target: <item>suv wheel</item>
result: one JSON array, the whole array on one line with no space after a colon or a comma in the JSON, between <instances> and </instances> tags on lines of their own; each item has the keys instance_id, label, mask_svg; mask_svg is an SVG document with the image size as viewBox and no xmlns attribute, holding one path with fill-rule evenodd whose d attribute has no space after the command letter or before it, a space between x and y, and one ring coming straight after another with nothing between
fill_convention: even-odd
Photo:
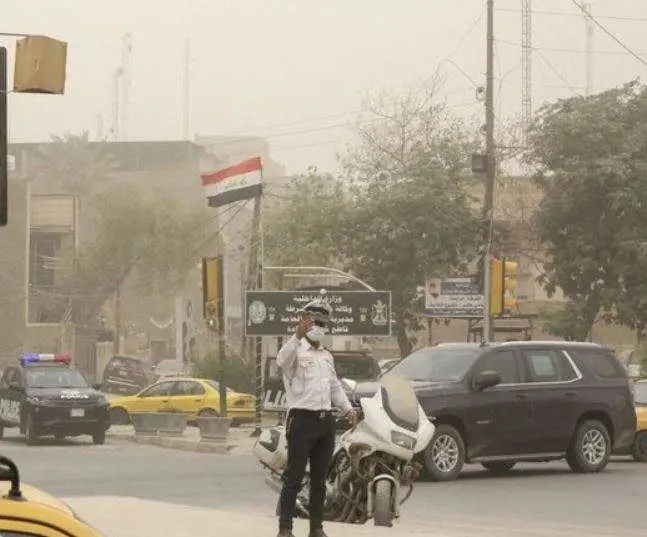
<instances>
[{"instance_id":1,"label":"suv wheel","mask_svg":"<svg viewBox=\"0 0 647 537\"><path fill-rule=\"evenodd\" d=\"M597 420L586 420L578 426L571 445L568 449L566 459L570 467L574 472L581 473L594 473L603 470L606 466L609 460L611 449L611 442L609 434L604 424Z\"/></svg>"},{"instance_id":2,"label":"suv wheel","mask_svg":"<svg viewBox=\"0 0 647 537\"><path fill-rule=\"evenodd\" d=\"M25 424L25 441L28 446L36 445L38 439L38 435L36 429L32 416L29 414L27 414Z\"/></svg>"},{"instance_id":3,"label":"suv wheel","mask_svg":"<svg viewBox=\"0 0 647 537\"><path fill-rule=\"evenodd\" d=\"M465 462L465 447L463 439L457 429L450 425L442 424L436 427L434 436L429 444L423 453L424 466L427 474L432 481L450 481L456 479L460 473Z\"/></svg>"},{"instance_id":4,"label":"suv wheel","mask_svg":"<svg viewBox=\"0 0 647 537\"><path fill-rule=\"evenodd\" d=\"M493 473L498 474L503 474L509 471L514 467L516 463L511 461L506 461L502 462L490 462L482 463L482 466L487 470Z\"/></svg>"},{"instance_id":5,"label":"suv wheel","mask_svg":"<svg viewBox=\"0 0 647 537\"><path fill-rule=\"evenodd\" d=\"M647 431L640 431L636 436L635 441L633 447L632 454L635 461L642 462L647 462Z\"/></svg>"}]
</instances>

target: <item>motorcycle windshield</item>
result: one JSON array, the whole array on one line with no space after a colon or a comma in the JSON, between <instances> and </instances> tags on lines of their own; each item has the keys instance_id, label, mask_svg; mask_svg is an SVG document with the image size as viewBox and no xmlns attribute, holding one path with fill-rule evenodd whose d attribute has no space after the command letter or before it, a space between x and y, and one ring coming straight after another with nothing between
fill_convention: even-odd
<instances>
[{"instance_id":1,"label":"motorcycle windshield","mask_svg":"<svg viewBox=\"0 0 647 537\"><path fill-rule=\"evenodd\" d=\"M414 391L409 382L398 377L384 377L381 383L381 391L383 406L385 411L391 420L397 425L411 431L417 431L419 424L418 401Z\"/></svg>"}]
</instances>

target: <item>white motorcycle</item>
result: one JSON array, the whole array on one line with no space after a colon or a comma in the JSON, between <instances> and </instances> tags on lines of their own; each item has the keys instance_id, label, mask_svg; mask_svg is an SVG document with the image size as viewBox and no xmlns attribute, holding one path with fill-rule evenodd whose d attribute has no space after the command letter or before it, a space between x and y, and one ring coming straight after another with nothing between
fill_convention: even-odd
<instances>
[{"instance_id":1,"label":"white motorcycle","mask_svg":"<svg viewBox=\"0 0 647 537\"><path fill-rule=\"evenodd\" d=\"M374 396L360 399L362 412L361 421L338 438L328 476L324 515L325 520L352 523L364 523L373 517L375 526L392 526L393 520L400 516L400 505L409 498L413 490L413 483L421 468L420 464L413 461L414 455L425 449L433 437L435 429L420 406L409 382L395 378L385 378ZM279 494L282 486L282 474L287 462L287 448L284 426L277 426L263 430L254 447L254 453L268 473L265 481L270 488ZM297 516L308 517L309 493L309 479L307 471L297 501ZM400 499L401 487L408 487L406 494Z\"/></svg>"}]
</instances>

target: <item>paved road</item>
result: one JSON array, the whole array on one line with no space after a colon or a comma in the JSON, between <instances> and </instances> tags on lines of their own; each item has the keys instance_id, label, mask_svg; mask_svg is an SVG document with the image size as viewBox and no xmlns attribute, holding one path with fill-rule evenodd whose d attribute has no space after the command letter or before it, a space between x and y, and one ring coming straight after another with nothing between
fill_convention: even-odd
<instances>
[{"instance_id":1,"label":"paved road","mask_svg":"<svg viewBox=\"0 0 647 537\"><path fill-rule=\"evenodd\" d=\"M0 453L13 458L20 465L24 480L62 497L101 496L126 496L203 507L271 513L276 501L272 492L264 486L262 475L252 455L222 456L178 451L119 442L94 447L89 440L77 439L62 444L45 440L41 446L27 447L18 439L6 438L0 442ZM520 465L519 469L504 477L494 477L474 466L461 480L445 484L420 483L403 511L403 519L422 521L447 520L472 524L500 525L526 527L546 524L573 525L604 529L617 528L616 535L621 537L623 530L642 530L645 524L641 515L647 502L647 465L618 459L599 475L575 475L562 463Z\"/></svg>"}]
</instances>

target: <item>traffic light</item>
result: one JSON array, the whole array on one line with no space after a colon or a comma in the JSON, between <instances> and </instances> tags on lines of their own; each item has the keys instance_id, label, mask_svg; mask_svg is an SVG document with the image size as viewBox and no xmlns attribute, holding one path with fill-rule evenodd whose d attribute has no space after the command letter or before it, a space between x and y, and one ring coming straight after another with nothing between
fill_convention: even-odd
<instances>
[{"instance_id":1,"label":"traffic light","mask_svg":"<svg viewBox=\"0 0 647 537\"><path fill-rule=\"evenodd\" d=\"M502 314L504 310L504 261L493 257L491 261L490 280L490 314L493 316L497 316Z\"/></svg>"},{"instance_id":2,"label":"traffic light","mask_svg":"<svg viewBox=\"0 0 647 537\"><path fill-rule=\"evenodd\" d=\"M503 307L506 312L512 311L518 309L517 294L517 274L518 264L516 261L504 260L503 267Z\"/></svg>"},{"instance_id":3,"label":"traffic light","mask_svg":"<svg viewBox=\"0 0 647 537\"><path fill-rule=\"evenodd\" d=\"M203 293L203 315L209 327L215 329L219 327L223 320L224 315L223 308L223 260L221 256L215 257L203 258L202 263L202 269L203 283L202 287Z\"/></svg>"}]
</instances>

